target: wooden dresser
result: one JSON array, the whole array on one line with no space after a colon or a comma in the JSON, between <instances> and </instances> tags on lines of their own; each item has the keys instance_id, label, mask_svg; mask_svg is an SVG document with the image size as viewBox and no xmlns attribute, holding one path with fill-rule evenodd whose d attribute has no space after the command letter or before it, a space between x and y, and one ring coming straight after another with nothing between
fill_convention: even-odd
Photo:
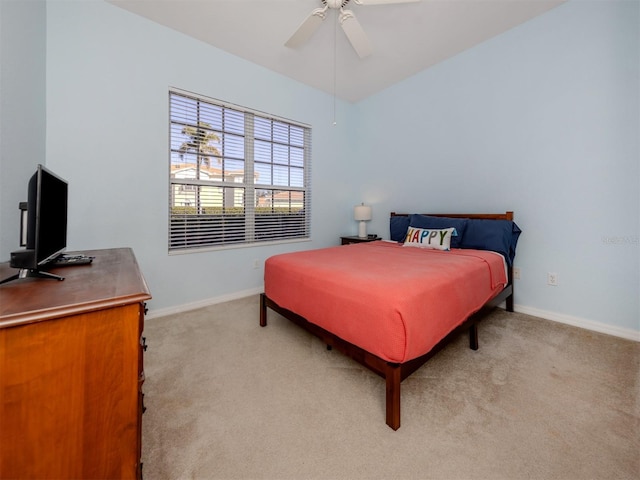
<instances>
[{"instance_id":1,"label":"wooden dresser","mask_svg":"<svg viewBox=\"0 0 640 480\"><path fill-rule=\"evenodd\" d=\"M144 302L151 297L132 250L125 248L79 252L95 257L93 264L54 268L51 272L64 276L65 280L25 278L0 285L0 478L97 479L118 479L141 478L141 420L142 410ZM0 264L0 280L17 272L6 264Z\"/></svg>"}]
</instances>

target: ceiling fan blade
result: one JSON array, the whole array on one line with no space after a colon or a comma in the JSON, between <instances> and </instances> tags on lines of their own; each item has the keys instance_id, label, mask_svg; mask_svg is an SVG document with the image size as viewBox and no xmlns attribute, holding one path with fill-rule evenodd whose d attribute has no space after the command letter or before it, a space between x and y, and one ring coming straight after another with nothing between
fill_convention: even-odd
<instances>
[{"instance_id":1,"label":"ceiling fan blade","mask_svg":"<svg viewBox=\"0 0 640 480\"><path fill-rule=\"evenodd\" d=\"M416 3L422 0L353 0L355 4L362 5L380 5L391 4L412 3Z\"/></svg>"},{"instance_id":2,"label":"ceiling fan blade","mask_svg":"<svg viewBox=\"0 0 640 480\"><path fill-rule=\"evenodd\" d=\"M370 43L363 29L353 13L349 10L341 10L339 18L339 21L346 35L354 49L360 58L364 58L371 54L372 51Z\"/></svg>"},{"instance_id":3,"label":"ceiling fan blade","mask_svg":"<svg viewBox=\"0 0 640 480\"><path fill-rule=\"evenodd\" d=\"M326 6L323 8L317 8L306 18L285 44L288 47L295 48L305 43L315 32L325 18L328 7Z\"/></svg>"}]
</instances>

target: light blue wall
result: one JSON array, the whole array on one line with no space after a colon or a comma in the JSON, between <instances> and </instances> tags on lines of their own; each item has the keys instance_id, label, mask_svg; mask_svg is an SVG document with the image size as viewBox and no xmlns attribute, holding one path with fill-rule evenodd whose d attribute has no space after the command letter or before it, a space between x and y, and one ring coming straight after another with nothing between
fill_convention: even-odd
<instances>
[{"instance_id":1,"label":"light blue wall","mask_svg":"<svg viewBox=\"0 0 640 480\"><path fill-rule=\"evenodd\" d=\"M640 210L639 135L639 3L634 1L572 1L392 87L356 106L361 125L358 157L366 163L368 175L362 186L363 194L378 210L452 212L515 210L516 221L523 230L515 263L523 278L516 283L516 303L523 307L636 330L640 330L639 233ZM559 287L547 286L546 272L559 273ZM376 215L372 228L382 231L387 219Z\"/></svg>"},{"instance_id":2,"label":"light blue wall","mask_svg":"<svg viewBox=\"0 0 640 480\"><path fill-rule=\"evenodd\" d=\"M44 1L23 2L16 0L0 0L0 261L9 260L10 252L19 249L19 202L27 200L27 181L36 170L37 163L45 164L45 131L46 125L45 80L46 10Z\"/></svg>"},{"instance_id":3,"label":"light blue wall","mask_svg":"<svg viewBox=\"0 0 640 480\"><path fill-rule=\"evenodd\" d=\"M339 232L356 228L351 216L351 206L357 202L357 192L345 187L346 179L352 177L346 129L349 109L338 101L338 118L346 120L333 127L333 99L325 94L101 1L49 2L47 9L47 165L70 183L69 249L88 249L124 246L133 248L155 299L149 303L151 310L192 303L261 287L263 270L254 268L254 262L283 251L337 244ZM312 241L268 247L240 248L202 253L169 256L167 252L168 208L168 89L173 86L308 124L313 128Z\"/></svg>"},{"instance_id":4,"label":"light blue wall","mask_svg":"<svg viewBox=\"0 0 640 480\"><path fill-rule=\"evenodd\" d=\"M388 211L515 211L517 223L524 229L515 263L523 273L516 285L516 303L525 310L568 316L637 331L639 327L640 267L638 242L640 215L638 53L640 12L636 1L572 1L353 106L338 102L338 125L333 127L333 98L98 0L86 1L46 2L46 63L42 54L43 22L38 22L33 44L15 46L14 40L22 38L17 28L7 30L7 24L19 24L27 13L1 8L2 61L0 101L35 91L25 115L35 118L34 157L43 155L43 79L23 73L6 83L7 64L22 56L35 56L36 72L46 64L46 164L70 182L69 248L86 249L125 246L133 247L154 295L151 310L173 307L261 287L262 271L253 269L253 261L286 250L319 247L336 243L338 235L355 232L351 206L363 200L373 205L374 217L368 231L388 235ZM310 124L313 129L313 241L274 247L257 247L169 257L166 250L168 194L168 125L166 96L170 85ZM28 159L28 168L17 167L5 159L7 123L14 115L0 109L0 183L2 194L0 253L5 260L17 244L7 246L3 238L17 238L17 220L5 216L22 198L23 184L39 160ZM33 133L12 127L15 144L31 142ZM546 286L546 272L559 273L559 287ZM37 12L41 19L45 8L38 1Z\"/></svg>"}]
</instances>

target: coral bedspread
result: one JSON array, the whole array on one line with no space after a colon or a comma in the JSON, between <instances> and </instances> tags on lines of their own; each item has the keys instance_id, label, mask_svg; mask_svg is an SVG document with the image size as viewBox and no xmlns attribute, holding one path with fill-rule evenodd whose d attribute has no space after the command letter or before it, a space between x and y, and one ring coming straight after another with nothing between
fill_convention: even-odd
<instances>
[{"instance_id":1,"label":"coral bedspread","mask_svg":"<svg viewBox=\"0 0 640 480\"><path fill-rule=\"evenodd\" d=\"M427 353L442 339L506 286L507 278L504 258L495 252L469 249L455 249L444 251L404 247L400 244L381 241L375 241L278 255L268 258L265 263L265 294L280 306L293 312L345 340L389 362L402 363Z\"/></svg>"}]
</instances>

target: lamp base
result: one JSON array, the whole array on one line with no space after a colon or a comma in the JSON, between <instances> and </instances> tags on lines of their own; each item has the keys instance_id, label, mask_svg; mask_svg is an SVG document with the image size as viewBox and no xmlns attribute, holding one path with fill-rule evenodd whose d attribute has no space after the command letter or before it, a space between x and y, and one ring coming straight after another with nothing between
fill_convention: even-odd
<instances>
[{"instance_id":1,"label":"lamp base","mask_svg":"<svg viewBox=\"0 0 640 480\"><path fill-rule=\"evenodd\" d=\"M360 220L359 225L358 237L363 238L367 238L366 227L366 223L365 221L361 221Z\"/></svg>"}]
</instances>

